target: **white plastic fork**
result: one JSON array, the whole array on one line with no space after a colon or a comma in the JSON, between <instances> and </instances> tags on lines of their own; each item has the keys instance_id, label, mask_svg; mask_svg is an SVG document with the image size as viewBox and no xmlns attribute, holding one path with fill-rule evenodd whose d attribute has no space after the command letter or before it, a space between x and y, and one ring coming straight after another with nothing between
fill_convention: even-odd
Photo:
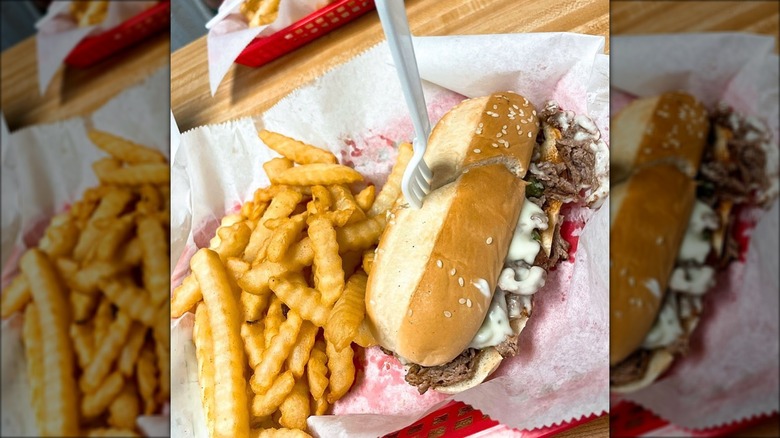
<instances>
[{"instance_id":1,"label":"white plastic fork","mask_svg":"<svg viewBox=\"0 0 780 438\"><path fill-rule=\"evenodd\" d=\"M406 200L415 208L421 208L424 197L430 192L431 186L432 173L423 159L430 133L430 124L418 69L403 0L376 0L376 6L380 19L397 71L407 106L409 110L416 136L413 142L414 153L403 175L401 187Z\"/></svg>"}]
</instances>

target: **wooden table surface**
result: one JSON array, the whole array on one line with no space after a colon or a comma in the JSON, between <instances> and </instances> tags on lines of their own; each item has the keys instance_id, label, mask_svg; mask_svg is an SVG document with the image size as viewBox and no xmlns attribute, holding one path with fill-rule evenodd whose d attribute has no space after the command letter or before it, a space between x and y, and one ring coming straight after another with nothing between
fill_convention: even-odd
<instances>
[{"instance_id":1,"label":"wooden table surface","mask_svg":"<svg viewBox=\"0 0 780 438\"><path fill-rule=\"evenodd\" d=\"M294 89L313 80L329 69L344 62L385 39L375 10L335 31L271 63L256 69L238 65L232 67L214 97L210 96L206 54L205 36L171 55L171 106L179 128L183 131L199 126L263 112ZM587 1L575 0L544 2L529 0L406 0L411 31L416 35L425 36L459 34L479 34L566 31L597 35L607 37L609 32L609 6L606 0ZM605 416L565 432L559 436L573 438L608 437L608 417Z\"/></svg>"},{"instance_id":2,"label":"wooden table surface","mask_svg":"<svg viewBox=\"0 0 780 438\"><path fill-rule=\"evenodd\" d=\"M345 62L384 39L376 12L372 11L364 16L261 68L251 68L235 64L222 81L215 97L211 97L209 88L205 36L172 54L171 59L171 106L179 128L183 131L198 126L260 113L269 108L292 90L310 81L332 67ZM609 6L607 0L562 0L550 1L516 0L406 0L411 31L416 35L425 36L459 34L518 33L526 32L569 31L607 37L609 30Z\"/></svg>"},{"instance_id":3,"label":"wooden table surface","mask_svg":"<svg viewBox=\"0 0 780 438\"><path fill-rule=\"evenodd\" d=\"M158 69L167 64L170 56L169 33L162 32L137 45L111 57L87 69L61 68L52 80L44 95L39 93L35 36L31 37L2 52L0 65L2 73L2 110L11 131L33 124L46 123L91 113L123 90L141 81Z\"/></svg>"},{"instance_id":4,"label":"wooden table surface","mask_svg":"<svg viewBox=\"0 0 780 438\"><path fill-rule=\"evenodd\" d=\"M780 2L772 1L691 1L681 2L659 1L613 1L611 5L611 35L634 34L675 33L721 31L744 31L774 36L776 40L775 52L778 51L777 37L780 32ZM748 437L780 437L780 420L776 415L738 432L733 436Z\"/></svg>"}]
</instances>

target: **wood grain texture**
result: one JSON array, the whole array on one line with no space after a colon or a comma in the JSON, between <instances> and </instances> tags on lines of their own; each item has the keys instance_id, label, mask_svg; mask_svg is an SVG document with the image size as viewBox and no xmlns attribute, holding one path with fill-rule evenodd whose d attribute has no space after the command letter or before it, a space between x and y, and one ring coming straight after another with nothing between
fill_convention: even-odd
<instances>
[{"instance_id":1,"label":"wood grain texture","mask_svg":"<svg viewBox=\"0 0 780 438\"><path fill-rule=\"evenodd\" d=\"M612 1L611 6L611 29L612 35L730 31L742 31L775 36L775 52L778 51L778 35L780 31L780 2L773 1L634 1ZM738 432L733 436L750 437L780 437L780 421L776 415Z\"/></svg>"},{"instance_id":2,"label":"wood grain texture","mask_svg":"<svg viewBox=\"0 0 780 438\"><path fill-rule=\"evenodd\" d=\"M611 4L611 31L613 35L630 34L673 33L731 31L742 31L774 36L776 40L775 52L777 51L778 25L780 21L780 2L771 1L614 1Z\"/></svg>"},{"instance_id":3,"label":"wood grain texture","mask_svg":"<svg viewBox=\"0 0 780 438\"><path fill-rule=\"evenodd\" d=\"M260 68L253 68L237 65L232 67L214 97L210 95L206 54L206 41L205 36L171 55L171 106L181 131L198 126L260 113L268 109L291 91L311 81L328 70L351 59L384 39L377 13L373 11L341 28L312 42L287 55ZM407 0L406 4L412 33L422 36L443 35L566 31L597 35L607 37L609 30L609 3L605 0L560 0L552 1L512 0Z\"/></svg>"},{"instance_id":4,"label":"wood grain texture","mask_svg":"<svg viewBox=\"0 0 780 438\"><path fill-rule=\"evenodd\" d=\"M170 55L169 33L162 32L138 44L87 69L82 70L65 67L60 69L51 82L44 96L39 93L35 37L31 37L16 45L2 52L0 68L2 72L2 109L10 130L14 130L33 124L46 123L91 113L123 90L143 80L155 71L168 63Z\"/></svg>"}]
</instances>

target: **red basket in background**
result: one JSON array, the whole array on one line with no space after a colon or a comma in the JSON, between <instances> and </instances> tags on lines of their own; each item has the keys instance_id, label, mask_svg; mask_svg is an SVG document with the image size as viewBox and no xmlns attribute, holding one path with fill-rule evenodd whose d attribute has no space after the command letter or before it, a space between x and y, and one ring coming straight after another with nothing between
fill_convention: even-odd
<instances>
[{"instance_id":1,"label":"red basket in background","mask_svg":"<svg viewBox=\"0 0 780 438\"><path fill-rule=\"evenodd\" d=\"M236 59L236 63L252 67L259 67L284 55L336 29L370 11L375 8L374 0L338 0L333 3L310 14L287 27L271 35L257 38L250 43Z\"/></svg>"},{"instance_id":2,"label":"red basket in background","mask_svg":"<svg viewBox=\"0 0 780 438\"><path fill-rule=\"evenodd\" d=\"M169 28L170 22L170 0L164 0L156 5L132 17L115 27L96 35L86 38L74 48L65 60L67 65L77 68L87 68L110 56L143 40L162 30Z\"/></svg>"}]
</instances>

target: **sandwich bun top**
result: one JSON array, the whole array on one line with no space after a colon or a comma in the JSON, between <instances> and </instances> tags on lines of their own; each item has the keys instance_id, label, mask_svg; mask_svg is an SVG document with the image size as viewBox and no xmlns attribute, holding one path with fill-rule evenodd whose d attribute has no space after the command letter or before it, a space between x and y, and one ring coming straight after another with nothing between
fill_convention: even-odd
<instances>
[{"instance_id":1,"label":"sandwich bun top","mask_svg":"<svg viewBox=\"0 0 780 438\"><path fill-rule=\"evenodd\" d=\"M681 92L670 92L654 97L637 99L624 108L616 115L612 124L611 138L613 146L610 151L611 157L611 178L613 182L621 181L628 177L633 169L653 162L666 161L673 162L692 179L698 171L707 139L709 124L706 108L691 95Z\"/></svg>"}]
</instances>

